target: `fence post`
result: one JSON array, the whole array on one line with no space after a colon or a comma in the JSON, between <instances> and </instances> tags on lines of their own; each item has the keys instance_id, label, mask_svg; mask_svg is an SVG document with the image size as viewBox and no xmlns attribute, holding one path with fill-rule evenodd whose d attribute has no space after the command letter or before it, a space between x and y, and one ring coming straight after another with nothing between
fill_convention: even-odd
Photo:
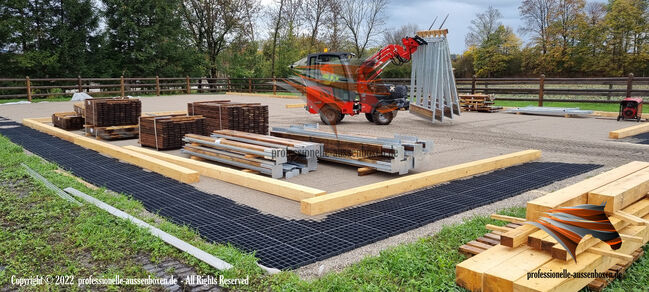
<instances>
[{"instance_id":1,"label":"fence post","mask_svg":"<svg viewBox=\"0 0 649 292\"><path fill-rule=\"evenodd\" d=\"M124 75L120 76L120 97L123 98L125 97L125 85L124 76L122 76Z\"/></svg>"},{"instance_id":2,"label":"fence post","mask_svg":"<svg viewBox=\"0 0 649 292\"><path fill-rule=\"evenodd\" d=\"M249 88L249 93L252 93L252 82L251 78L248 78L249 87L248 90Z\"/></svg>"},{"instance_id":3,"label":"fence post","mask_svg":"<svg viewBox=\"0 0 649 292\"><path fill-rule=\"evenodd\" d=\"M607 100L610 100L611 98L611 96L613 88L613 84L611 82L609 85L609 92L607 94Z\"/></svg>"},{"instance_id":4,"label":"fence post","mask_svg":"<svg viewBox=\"0 0 649 292\"><path fill-rule=\"evenodd\" d=\"M31 103L32 99L31 84L29 76L26 76L26 86L28 102L29 100Z\"/></svg>"},{"instance_id":5,"label":"fence post","mask_svg":"<svg viewBox=\"0 0 649 292\"><path fill-rule=\"evenodd\" d=\"M227 85L226 92L231 92L232 90L231 80L229 76L227 79Z\"/></svg>"},{"instance_id":6,"label":"fence post","mask_svg":"<svg viewBox=\"0 0 649 292\"><path fill-rule=\"evenodd\" d=\"M539 92L539 96L538 105L539 107L543 107L544 88L545 76L546 75L542 74L540 75Z\"/></svg>"},{"instance_id":7,"label":"fence post","mask_svg":"<svg viewBox=\"0 0 649 292\"><path fill-rule=\"evenodd\" d=\"M186 76L186 92L187 94L191 94L191 91L190 80L189 76Z\"/></svg>"},{"instance_id":8,"label":"fence post","mask_svg":"<svg viewBox=\"0 0 649 292\"><path fill-rule=\"evenodd\" d=\"M78 91L79 93L83 92L82 80L80 76L78 75L77 79Z\"/></svg>"},{"instance_id":9,"label":"fence post","mask_svg":"<svg viewBox=\"0 0 649 292\"><path fill-rule=\"evenodd\" d=\"M472 77L471 93L472 95L475 94L476 88L476 77L478 77L474 74Z\"/></svg>"},{"instance_id":10,"label":"fence post","mask_svg":"<svg viewBox=\"0 0 649 292\"><path fill-rule=\"evenodd\" d=\"M277 94L276 89L276 79L277 78L273 77L273 95L276 95Z\"/></svg>"},{"instance_id":11,"label":"fence post","mask_svg":"<svg viewBox=\"0 0 649 292\"><path fill-rule=\"evenodd\" d=\"M632 86L634 75L633 73L629 73L627 83L627 89L626 96L627 98L631 97L632 90Z\"/></svg>"},{"instance_id":12,"label":"fence post","mask_svg":"<svg viewBox=\"0 0 649 292\"><path fill-rule=\"evenodd\" d=\"M156 86L156 95L159 96L160 96L160 81L159 76L156 76L155 84Z\"/></svg>"}]
</instances>

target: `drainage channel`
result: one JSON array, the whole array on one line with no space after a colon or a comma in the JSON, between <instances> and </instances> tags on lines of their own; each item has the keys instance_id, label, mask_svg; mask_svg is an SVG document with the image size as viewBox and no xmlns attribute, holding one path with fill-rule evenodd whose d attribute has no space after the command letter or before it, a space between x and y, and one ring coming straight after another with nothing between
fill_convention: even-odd
<instances>
[{"instance_id":1,"label":"drainage channel","mask_svg":"<svg viewBox=\"0 0 649 292\"><path fill-rule=\"evenodd\" d=\"M455 181L439 186L336 212L321 221L305 220L291 220L268 214L264 214L253 208L220 196L199 191L193 187L102 155L96 152L7 120L0 119L0 133L27 150L52 162L93 184L130 195L141 202L147 210L167 218L174 223L195 228L202 237L209 241L217 243L231 243L241 249L250 252L255 251L262 265L279 269L293 269L340 254L359 247L408 231L444 218L536 189L564 179L591 171L602 166L590 164L572 164L552 162L535 162L511 167L468 179Z\"/></svg>"}]
</instances>

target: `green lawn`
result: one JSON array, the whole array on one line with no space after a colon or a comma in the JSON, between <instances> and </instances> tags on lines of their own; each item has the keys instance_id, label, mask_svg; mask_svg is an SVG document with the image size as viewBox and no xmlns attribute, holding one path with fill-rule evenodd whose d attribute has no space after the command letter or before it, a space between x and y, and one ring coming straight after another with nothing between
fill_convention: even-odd
<instances>
[{"instance_id":1,"label":"green lawn","mask_svg":"<svg viewBox=\"0 0 649 292\"><path fill-rule=\"evenodd\" d=\"M21 148L0 135L0 258L0 289L7 288L12 275L23 277L52 274L72 274L78 277L86 276L106 277L118 274L122 277L146 277L147 273L133 258L144 255L154 262L169 258L177 259L195 268L201 273L223 274L227 277L250 277L251 285L232 287L243 290L260 291L442 291L463 290L454 283L454 266L466 258L457 251L459 246L488 232L484 226L488 224L501 225L505 223L482 216L473 217L460 224L446 226L436 235L384 250L377 256L368 257L338 273L329 273L318 279L310 281L301 280L294 272L283 272L272 276L266 275L256 266L254 255L245 253L231 246L206 243L190 228L178 226L147 212L139 202L124 195L116 195L101 189L90 189L73 177L61 174L55 165L23 152ZM29 178L21 165L22 161L61 188L71 186L116 207L184 240L234 265L230 271L219 272L190 256L179 251L125 220L119 219L91 205L75 206L59 198L39 183ZM649 261L646 256L632 267L624 280L615 282L612 287L619 291L642 290L649 281ZM498 213L524 218L525 208L511 208ZM39 290L56 290L57 287L40 287ZM152 290L152 287L141 287L141 290ZM117 290L116 286L108 290Z\"/></svg>"},{"instance_id":2,"label":"green lawn","mask_svg":"<svg viewBox=\"0 0 649 292\"><path fill-rule=\"evenodd\" d=\"M577 107L583 110L603 111L608 112L619 112L619 104L597 103L570 102L544 102L544 107L556 107L573 108ZM538 106L538 101L505 101L496 99L495 105L499 106L508 107L517 107L534 106Z\"/></svg>"}]
</instances>

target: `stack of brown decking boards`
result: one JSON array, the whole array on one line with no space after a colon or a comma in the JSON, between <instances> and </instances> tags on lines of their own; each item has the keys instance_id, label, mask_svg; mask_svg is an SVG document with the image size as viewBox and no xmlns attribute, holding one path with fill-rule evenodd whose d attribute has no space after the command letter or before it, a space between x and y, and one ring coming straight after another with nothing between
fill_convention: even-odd
<instances>
[{"instance_id":1,"label":"stack of brown decking boards","mask_svg":"<svg viewBox=\"0 0 649 292\"><path fill-rule=\"evenodd\" d=\"M337 134L318 130L317 127L292 126L288 128L273 128L271 132L273 136L310 142L320 143L324 145L324 153L321 159L338 163L357 166L359 175L363 175L368 171L379 171L383 172L405 174L416 166L432 148L432 142L420 140L416 137L402 136L397 135L393 138L385 138Z\"/></svg>"},{"instance_id":2,"label":"stack of brown decking boards","mask_svg":"<svg viewBox=\"0 0 649 292\"><path fill-rule=\"evenodd\" d=\"M182 138L187 134L193 134L204 135L207 133L205 127L205 119L201 116L171 115L164 115L162 116L143 116L140 118L139 141L142 146L146 146L161 150L177 149L182 148L183 144Z\"/></svg>"},{"instance_id":3,"label":"stack of brown decking boards","mask_svg":"<svg viewBox=\"0 0 649 292\"><path fill-rule=\"evenodd\" d=\"M467 94L463 95L459 95L461 108L465 111L491 112L495 112L503 108L502 107L494 105L494 99L490 95L480 94Z\"/></svg>"},{"instance_id":4,"label":"stack of brown decking boards","mask_svg":"<svg viewBox=\"0 0 649 292\"><path fill-rule=\"evenodd\" d=\"M216 130L220 130L227 129L260 134L268 134L268 106L257 103L244 103L232 102L228 100L220 100L216 101L208 101L188 103L188 115L200 115L206 118L206 127L209 132Z\"/></svg>"},{"instance_id":5,"label":"stack of brown decking boards","mask_svg":"<svg viewBox=\"0 0 649 292\"><path fill-rule=\"evenodd\" d=\"M52 116L52 122L54 126L61 128L65 130L76 130L83 129L84 123L84 118L75 112L62 112L58 113L54 113Z\"/></svg>"},{"instance_id":6,"label":"stack of brown decking boards","mask_svg":"<svg viewBox=\"0 0 649 292\"><path fill-rule=\"evenodd\" d=\"M86 117L86 135L108 140L117 139L127 139L137 137L139 133L138 128L138 124L141 113L141 102L137 99L88 99L84 101L84 109Z\"/></svg>"},{"instance_id":7,"label":"stack of brown decking boards","mask_svg":"<svg viewBox=\"0 0 649 292\"><path fill-rule=\"evenodd\" d=\"M317 169L317 158L322 152L322 144L312 143L232 130L220 130L214 132L211 137L192 134L187 134L183 140L188 143L183 147L182 152L190 155L194 158L214 161L242 168L247 172L262 173L274 178L291 177Z\"/></svg>"},{"instance_id":8,"label":"stack of brown decking boards","mask_svg":"<svg viewBox=\"0 0 649 292\"><path fill-rule=\"evenodd\" d=\"M500 244L479 253L456 266L456 282L461 286L473 291L576 291L588 286L596 290L603 288L611 279L600 274L592 274L581 277L554 276L550 277L534 277L535 273L557 272L562 274L587 273L612 271L617 272L622 271L642 255L641 249L649 239L649 163L635 161L533 200L527 203L526 218L500 219L513 222L533 222L542 217L550 210L587 204L596 205L606 204L604 209L611 223L620 236L623 245L615 251L606 243L590 235L586 235L576 247L574 261L565 247L546 232L530 224L524 224L512 230L505 230L501 235Z\"/></svg>"}]
</instances>

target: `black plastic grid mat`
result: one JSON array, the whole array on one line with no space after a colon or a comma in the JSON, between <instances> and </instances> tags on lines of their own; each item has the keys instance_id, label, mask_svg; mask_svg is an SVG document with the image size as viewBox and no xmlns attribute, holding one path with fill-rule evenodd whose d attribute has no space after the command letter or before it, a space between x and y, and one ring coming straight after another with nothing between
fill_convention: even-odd
<instances>
[{"instance_id":1,"label":"black plastic grid mat","mask_svg":"<svg viewBox=\"0 0 649 292\"><path fill-rule=\"evenodd\" d=\"M632 143L636 144L649 145L649 133L644 133L640 134L621 139L619 141Z\"/></svg>"},{"instance_id":2,"label":"black plastic grid mat","mask_svg":"<svg viewBox=\"0 0 649 292\"><path fill-rule=\"evenodd\" d=\"M592 164L572 164L549 162L537 162L511 167L468 179L454 181L443 185L336 212L321 221L307 220L290 220L262 213L255 209L220 196L199 191L193 187L102 155L74 144L0 118L0 133L27 150L55 163L91 183L130 195L143 203L147 210L166 217L177 224L185 224L197 230L206 240L222 243L228 242L246 251L254 251L263 265L281 269L297 268L421 226L449 216L523 193L600 167Z\"/></svg>"}]
</instances>

